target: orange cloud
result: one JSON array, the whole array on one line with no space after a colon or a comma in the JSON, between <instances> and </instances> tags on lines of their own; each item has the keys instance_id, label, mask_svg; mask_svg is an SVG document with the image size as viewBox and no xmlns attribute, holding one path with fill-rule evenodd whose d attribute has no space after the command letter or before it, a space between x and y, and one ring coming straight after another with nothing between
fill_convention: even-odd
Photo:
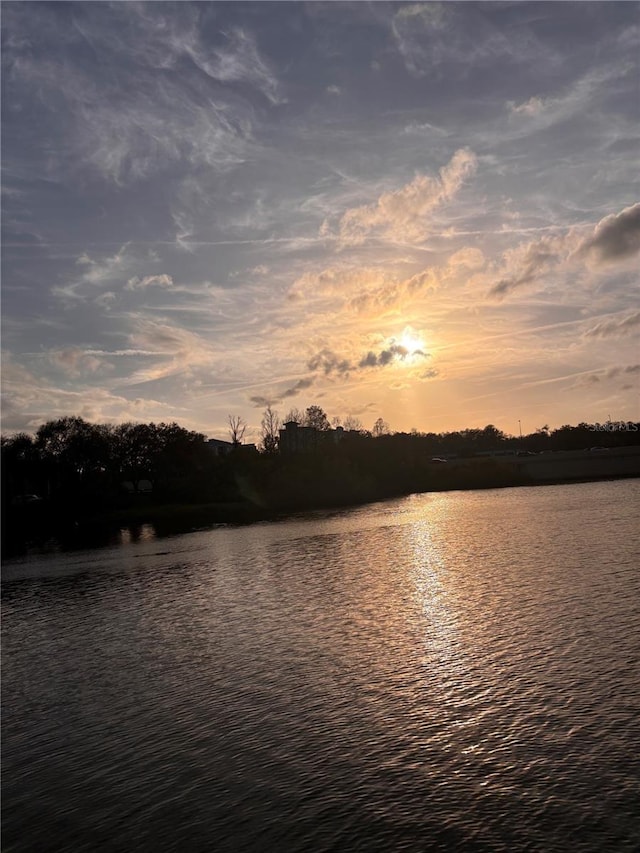
<instances>
[{"instance_id":1,"label":"orange cloud","mask_svg":"<svg viewBox=\"0 0 640 853\"><path fill-rule=\"evenodd\" d=\"M372 235L400 241L419 241L428 234L427 216L438 206L452 199L468 177L474 173L477 167L477 156L467 148L456 151L449 163L441 169L437 177L419 174L409 183L397 190L384 193L374 203L348 209L341 217L336 235L340 246L355 246L361 244ZM325 222L323 233L331 233Z\"/></svg>"}]
</instances>

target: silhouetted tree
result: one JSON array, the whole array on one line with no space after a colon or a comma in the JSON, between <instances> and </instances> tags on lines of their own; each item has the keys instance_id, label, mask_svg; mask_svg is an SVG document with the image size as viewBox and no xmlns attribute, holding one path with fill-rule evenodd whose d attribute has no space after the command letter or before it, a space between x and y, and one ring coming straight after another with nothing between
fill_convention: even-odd
<instances>
[{"instance_id":1,"label":"silhouetted tree","mask_svg":"<svg viewBox=\"0 0 640 853\"><path fill-rule=\"evenodd\" d=\"M158 448L158 454L156 462L156 469L163 482L164 487L174 491L179 485L181 489L188 480L193 481L210 460L210 453L205 443L205 435L192 431L188 431L175 423L167 424L163 423L157 426Z\"/></svg>"},{"instance_id":2,"label":"silhouetted tree","mask_svg":"<svg viewBox=\"0 0 640 853\"><path fill-rule=\"evenodd\" d=\"M242 442L247 426L246 422L239 416L228 415L229 431L231 439L234 446L239 446Z\"/></svg>"},{"instance_id":3,"label":"silhouetted tree","mask_svg":"<svg viewBox=\"0 0 640 853\"><path fill-rule=\"evenodd\" d=\"M297 408L294 407L285 415L283 423L296 422L298 425L302 425L304 421L304 414Z\"/></svg>"},{"instance_id":4,"label":"silhouetted tree","mask_svg":"<svg viewBox=\"0 0 640 853\"><path fill-rule=\"evenodd\" d=\"M262 448L265 453L274 453L278 448L280 421L278 414L268 405L263 414L261 424Z\"/></svg>"},{"instance_id":5,"label":"silhouetted tree","mask_svg":"<svg viewBox=\"0 0 640 853\"><path fill-rule=\"evenodd\" d=\"M372 433L373 437L380 437L388 434L390 430L389 425L384 419L380 417L376 421L373 426Z\"/></svg>"},{"instance_id":6,"label":"silhouetted tree","mask_svg":"<svg viewBox=\"0 0 640 853\"><path fill-rule=\"evenodd\" d=\"M40 457L32 436L23 432L9 437L2 436L1 441L2 479L3 501L10 495L38 491L40 487Z\"/></svg>"},{"instance_id":7,"label":"silhouetted tree","mask_svg":"<svg viewBox=\"0 0 640 853\"><path fill-rule=\"evenodd\" d=\"M359 418L350 415L344 418L343 426L346 431L352 431L363 432L364 428L362 423Z\"/></svg>"},{"instance_id":8,"label":"silhouetted tree","mask_svg":"<svg viewBox=\"0 0 640 853\"><path fill-rule=\"evenodd\" d=\"M158 432L155 424L133 423L124 423L117 426L114 431L114 455L118 474L121 479L131 481L135 491L138 491L140 480L147 479L152 483L156 478L156 471L158 455L160 450L160 442Z\"/></svg>"},{"instance_id":9,"label":"silhouetted tree","mask_svg":"<svg viewBox=\"0 0 640 853\"><path fill-rule=\"evenodd\" d=\"M80 487L87 487L96 476L105 472L109 469L111 449L109 426L91 424L79 417L69 416L50 421L42 425L36 433L35 445L47 473L48 487L47 491L68 490L76 490Z\"/></svg>"},{"instance_id":10,"label":"silhouetted tree","mask_svg":"<svg viewBox=\"0 0 640 853\"><path fill-rule=\"evenodd\" d=\"M306 409L304 417L303 426L312 427L320 431L325 431L330 429L330 424L327 416L323 409L315 404Z\"/></svg>"}]
</instances>

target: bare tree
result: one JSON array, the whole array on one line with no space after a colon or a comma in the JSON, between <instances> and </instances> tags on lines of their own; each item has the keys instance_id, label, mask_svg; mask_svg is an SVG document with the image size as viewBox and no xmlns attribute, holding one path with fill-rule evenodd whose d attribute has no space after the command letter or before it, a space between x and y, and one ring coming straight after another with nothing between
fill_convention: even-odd
<instances>
[{"instance_id":1,"label":"bare tree","mask_svg":"<svg viewBox=\"0 0 640 853\"><path fill-rule=\"evenodd\" d=\"M372 432L373 437L379 437L383 435L388 434L390 430L389 424L380 417L376 421L373 427Z\"/></svg>"},{"instance_id":2,"label":"bare tree","mask_svg":"<svg viewBox=\"0 0 640 853\"><path fill-rule=\"evenodd\" d=\"M261 424L262 446L265 453L275 453L278 447L280 423L280 419L277 412L273 411L269 404L263 413Z\"/></svg>"},{"instance_id":3,"label":"bare tree","mask_svg":"<svg viewBox=\"0 0 640 853\"><path fill-rule=\"evenodd\" d=\"M246 422L239 416L228 415L229 433L234 446L239 446L242 442L247 426Z\"/></svg>"},{"instance_id":4,"label":"bare tree","mask_svg":"<svg viewBox=\"0 0 640 853\"><path fill-rule=\"evenodd\" d=\"M344 419L344 424L343 424L345 431L352 431L363 432L364 428L362 423L359 418L349 415Z\"/></svg>"},{"instance_id":5,"label":"bare tree","mask_svg":"<svg viewBox=\"0 0 640 853\"><path fill-rule=\"evenodd\" d=\"M286 414L283 423L295 422L299 425L302 425L304 420L304 414L298 409L294 407Z\"/></svg>"}]
</instances>

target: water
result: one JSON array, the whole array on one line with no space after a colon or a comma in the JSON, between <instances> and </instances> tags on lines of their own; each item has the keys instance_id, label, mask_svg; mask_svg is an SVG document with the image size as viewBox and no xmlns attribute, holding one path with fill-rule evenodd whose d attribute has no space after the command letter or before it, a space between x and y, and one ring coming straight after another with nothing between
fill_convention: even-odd
<instances>
[{"instance_id":1,"label":"water","mask_svg":"<svg viewBox=\"0 0 640 853\"><path fill-rule=\"evenodd\" d=\"M235 529L216 529L158 540L148 528L139 539L110 549L11 561L4 566L3 629L3 851L403 851L634 851L640 848L640 547L637 518L640 480L416 496L351 510Z\"/></svg>"}]
</instances>

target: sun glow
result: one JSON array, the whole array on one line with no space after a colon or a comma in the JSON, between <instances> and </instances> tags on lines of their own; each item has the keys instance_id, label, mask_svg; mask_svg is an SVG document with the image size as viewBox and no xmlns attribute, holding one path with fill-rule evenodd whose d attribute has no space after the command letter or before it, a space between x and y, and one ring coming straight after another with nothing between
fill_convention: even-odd
<instances>
[{"instance_id":1,"label":"sun glow","mask_svg":"<svg viewBox=\"0 0 640 853\"><path fill-rule=\"evenodd\" d=\"M413 329L406 327L398 341L400 346L407 350L408 355L419 354L423 355L426 353L425 342Z\"/></svg>"}]
</instances>

